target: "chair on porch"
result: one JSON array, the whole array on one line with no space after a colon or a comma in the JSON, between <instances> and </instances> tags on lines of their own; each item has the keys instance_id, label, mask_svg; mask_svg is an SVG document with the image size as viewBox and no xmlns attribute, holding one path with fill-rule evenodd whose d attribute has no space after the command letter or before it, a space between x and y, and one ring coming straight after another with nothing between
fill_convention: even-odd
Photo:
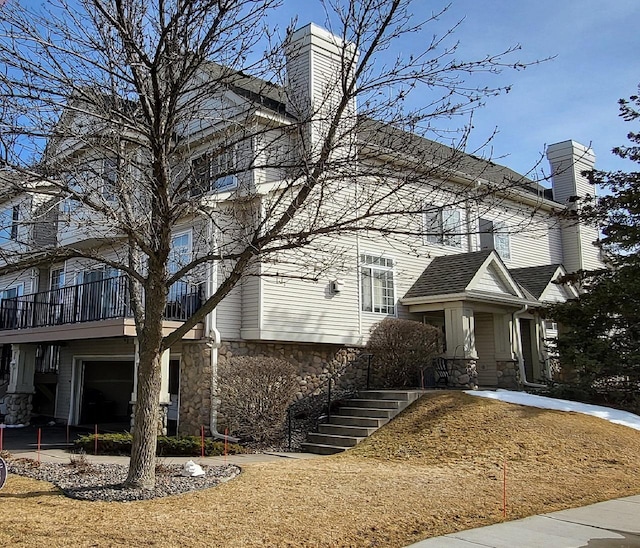
<instances>
[{"instance_id":1,"label":"chair on porch","mask_svg":"<svg viewBox=\"0 0 640 548\"><path fill-rule=\"evenodd\" d=\"M449 372L447 360L442 357L437 357L432 360L432 364L426 367L423 372L423 388L430 388L447 387L449 383Z\"/></svg>"}]
</instances>

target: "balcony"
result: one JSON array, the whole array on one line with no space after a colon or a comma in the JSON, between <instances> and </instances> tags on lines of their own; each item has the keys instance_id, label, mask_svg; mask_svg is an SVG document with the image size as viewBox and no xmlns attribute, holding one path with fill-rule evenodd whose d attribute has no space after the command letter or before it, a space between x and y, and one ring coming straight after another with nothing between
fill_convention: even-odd
<instances>
[{"instance_id":1,"label":"balcony","mask_svg":"<svg viewBox=\"0 0 640 548\"><path fill-rule=\"evenodd\" d=\"M132 314L129 293L129 279L125 276L117 276L63 288L0 300L0 339L8 331L47 328L43 333L52 332L57 328L74 324L87 324L91 322L108 322L112 325L133 325ZM200 287L190 285L184 282L178 282L170 288L168 300L165 310L165 322L183 322L202 306ZM121 334L125 335L130 334L130 330ZM124 324L116 320L125 320Z\"/></svg>"}]
</instances>

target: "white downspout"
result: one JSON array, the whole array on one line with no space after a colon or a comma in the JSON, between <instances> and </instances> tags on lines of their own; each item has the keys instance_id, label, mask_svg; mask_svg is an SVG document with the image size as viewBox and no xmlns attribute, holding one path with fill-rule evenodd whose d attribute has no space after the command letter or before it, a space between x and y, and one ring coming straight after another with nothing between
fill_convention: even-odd
<instances>
[{"instance_id":1,"label":"white downspout","mask_svg":"<svg viewBox=\"0 0 640 548\"><path fill-rule=\"evenodd\" d=\"M520 328L519 317L521 315L528 311L529 306L524 304L523 308L513 313L512 317L514 345L518 361L518 365L520 374L521 382L525 387L538 388L546 388L546 385L527 381L523 353Z\"/></svg>"},{"instance_id":2,"label":"white downspout","mask_svg":"<svg viewBox=\"0 0 640 548\"><path fill-rule=\"evenodd\" d=\"M240 439L231 436L227 436L219 432L217 428L217 407L219 403L217 396L218 374L218 350L221 345L221 336L217 326L217 308L214 308L205 318L205 330L207 341L207 345L210 349L211 384L210 395L210 435L217 439L223 439L236 444ZM206 262L206 297L207 299L214 294L217 288L217 263L212 264L211 260ZM209 241L213 244L214 240L213 222L209 218L208 229L208 233Z\"/></svg>"}]
</instances>

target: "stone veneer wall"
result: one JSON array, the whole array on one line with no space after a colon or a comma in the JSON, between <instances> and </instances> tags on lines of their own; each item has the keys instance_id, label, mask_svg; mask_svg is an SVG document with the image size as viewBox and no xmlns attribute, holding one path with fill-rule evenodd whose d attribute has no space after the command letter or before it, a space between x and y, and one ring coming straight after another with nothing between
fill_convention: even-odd
<instances>
[{"instance_id":1,"label":"stone veneer wall","mask_svg":"<svg viewBox=\"0 0 640 548\"><path fill-rule=\"evenodd\" d=\"M522 388L521 383L519 369L517 361L510 360L506 361L496 361L497 371L497 383L499 388L512 389L518 390Z\"/></svg>"},{"instance_id":2,"label":"stone veneer wall","mask_svg":"<svg viewBox=\"0 0 640 548\"><path fill-rule=\"evenodd\" d=\"M168 431L168 405L164 404L160 404L159 414L157 424L157 431L158 435L167 435ZM131 407L130 424L130 431L133 432L135 427L135 410L136 402L130 402Z\"/></svg>"},{"instance_id":3,"label":"stone veneer wall","mask_svg":"<svg viewBox=\"0 0 640 548\"><path fill-rule=\"evenodd\" d=\"M307 395L312 394L324 385L331 374L340 369L357 357L360 351L353 348L347 348L337 345L268 343L239 341L225 341L219 349L218 361L220 365L235 356L258 356L271 357L283 359L295 365L298 369L297 379L300 387L296 395L297 399L301 399ZM354 385L359 381L363 371L348 371L341 383L341 388L346 388L345 384Z\"/></svg>"},{"instance_id":4,"label":"stone veneer wall","mask_svg":"<svg viewBox=\"0 0 640 548\"><path fill-rule=\"evenodd\" d=\"M449 386L455 388L460 388L475 389L478 387L477 374L477 363L475 359L467 359L455 358L453 359L448 359L447 364L449 368Z\"/></svg>"},{"instance_id":5,"label":"stone veneer wall","mask_svg":"<svg viewBox=\"0 0 640 548\"><path fill-rule=\"evenodd\" d=\"M184 342L182 346L180 369L180 386L179 435L199 435L202 425L208 431L211 418L211 386L212 380L211 357L211 348L205 343L188 343Z\"/></svg>"},{"instance_id":6,"label":"stone veneer wall","mask_svg":"<svg viewBox=\"0 0 640 548\"><path fill-rule=\"evenodd\" d=\"M4 423L8 425L17 425L19 424L28 425L30 422L32 410L32 401L33 395L30 393L7 393L4 397L4 402L6 405L6 414L4 418Z\"/></svg>"}]
</instances>

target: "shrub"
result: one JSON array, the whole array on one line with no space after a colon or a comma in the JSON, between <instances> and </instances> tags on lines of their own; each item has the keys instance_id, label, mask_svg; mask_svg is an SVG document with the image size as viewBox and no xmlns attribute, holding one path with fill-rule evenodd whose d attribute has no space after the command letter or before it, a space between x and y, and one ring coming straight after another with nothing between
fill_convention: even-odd
<instances>
[{"instance_id":1,"label":"shrub","mask_svg":"<svg viewBox=\"0 0 640 548\"><path fill-rule=\"evenodd\" d=\"M411 320L391 319L385 319L375 325L372 329L369 341L366 346L366 351L373 355L373 363L372 378L375 385L385 388L415 387L420 385L420 372L427 366L431 365L433 358L441 352L442 333L439 328Z\"/></svg>"},{"instance_id":2,"label":"shrub","mask_svg":"<svg viewBox=\"0 0 640 548\"><path fill-rule=\"evenodd\" d=\"M281 359L266 357L233 357L219 368L219 386L221 401L220 411L224 418L229 429L234 435L263 444L273 443L281 439L283 434L287 409L299 387L296 377L297 371L293 365Z\"/></svg>"},{"instance_id":3,"label":"shrub","mask_svg":"<svg viewBox=\"0 0 640 548\"><path fill-rule=\"evenodd\" d=\"M171 437L165 436L158 436L156 455L160 456L201 456L201 438L197 436ZM98 454L127 455L131 453L132 433L110 433L108 434L98 434ZM95 447L95 434L78 437L74 444L75 450L93 454ZM224 454L224 442L205 437L205 456L218 456ZM228 454L240 454L245 452L244 448L236 444L227 444Z\"/></svg>"}]
</instances>

